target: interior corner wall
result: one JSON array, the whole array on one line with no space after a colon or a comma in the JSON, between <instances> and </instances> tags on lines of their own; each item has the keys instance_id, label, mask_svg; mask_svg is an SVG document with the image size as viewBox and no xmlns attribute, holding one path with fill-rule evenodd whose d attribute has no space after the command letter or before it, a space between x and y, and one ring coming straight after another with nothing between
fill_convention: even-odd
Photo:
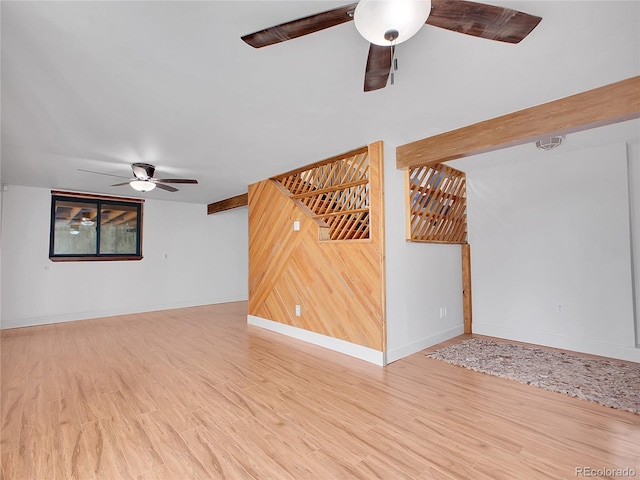
<instances>
[{"instance_id":1,"label":"interior corner wall","mask_svg":"<svg viewBox=\"0 0 640 480\"><path fill-rule=\"evenodd\" d=\"M640 348L640 134L634 138L627 141L629 184L630 219L631 231L631 252L633 264L634 307L636 344L636 348Z\"/></svg>"},{"instance_id":2,"label":"interior corner wall","mask_svg":"<svg viewBox=\"0 0 640 480\"><path fill-rule=\"evenodd\" d=\"M247 207L212 215L206 215L206 205L154 200L144 202L142 261L52 262L48 259L51 198L50 189L9 185L3 196L2 236L1 305L1 328L9 328L159 310L243 300L247 299L248 246Z\"/></svg>"},{"instance_id":3,"label":"interior corner wall","mask_svg":"<svg viewBox=\"0 0 640 480\"><path fill-rule=\"evenodd\" d=\"M392 362L463 333L462 278L461 245L414 243L406 241L404 173L396 168L395 146L385 145L385 212L386 234L385 238L386 262L387 355L387 362ZM440 308L446 308L446 316L440 317Z\"/></svg>"},{"instance_id":4,"label":"interior corner wall","mask_svg":"<svg viewBox=\"0 0 640 480\"><path fill-rule=\"evenodd\" d=\"M2 236L3 212L4 185L3 185L0 179L0 272L2 272ZM1 273L0 274L0 330L2 327L2 294L1 296L2 288L2 277ZM0 162L1 165L1 159Z\"/></svg>"},{"instance_id":5,"label":"interior corner wall","mask_svg":"<svg viewBox=\"0 0 640 480\"><path fill-rule=\"evenodd\" d=\"M628 175L628 149L625 142L575 151L540 152L533 149L511 163L467 171L468 221L472 268L473 332L486 335L640 362L640 350L636 348L634 313L630 219L635 215L635 234L638 239L638 196L639 190L637 144L629 160L633 164L632 175ZM630 183L634 207L630 212Z\"/></svg>"}]
</instances>

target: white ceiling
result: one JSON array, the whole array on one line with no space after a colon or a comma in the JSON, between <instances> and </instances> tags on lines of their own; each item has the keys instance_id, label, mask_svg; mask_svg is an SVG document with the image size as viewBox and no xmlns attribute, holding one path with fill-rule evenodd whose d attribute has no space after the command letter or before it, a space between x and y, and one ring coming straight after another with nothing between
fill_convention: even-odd
<instances>
[{"instance_id":1,"label":"white ceiling","mask_svg":"<svg viewBox=\"0 0 640 480\"><path fill-rule=\"evenodd\" d=\"M119 179L77 171L81 168L129 177L131 163L142 161L157 165L156 176L198 178L200 185L184 185L174 194L156 189L145 197L206 204L245 192L248 184L382 139L395 146L640 74L640 1L486 1L543 17L541 24L519 45L504 44L426 26L413 38L397 47L399 68L394 86L365 94L362 89L368 45L351 23L262 49L253 49L239 39L243 34L349 3L332 1L185 1L30 2L1 1L2 183L135 196L129 187L109 187Z\"/></svg>"}]
</instances>

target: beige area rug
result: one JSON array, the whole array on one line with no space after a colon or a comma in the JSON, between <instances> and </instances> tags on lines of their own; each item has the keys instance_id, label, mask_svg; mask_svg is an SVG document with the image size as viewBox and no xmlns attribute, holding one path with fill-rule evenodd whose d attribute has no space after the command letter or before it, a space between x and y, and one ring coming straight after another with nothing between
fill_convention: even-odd
<instances>
[{"instance_id":1,"label":"beige area rug","mask_svg":"<svg viewBox=\"0 0 640 480\"><path fill-rule=\"evenodd\" d=\"M480 372L563 393L607 406L640 414L640 364L609 359L595 358L541 348L493 341L480 338L472 338L426 354L429 357Z\"/></svg>"}]
</instances>

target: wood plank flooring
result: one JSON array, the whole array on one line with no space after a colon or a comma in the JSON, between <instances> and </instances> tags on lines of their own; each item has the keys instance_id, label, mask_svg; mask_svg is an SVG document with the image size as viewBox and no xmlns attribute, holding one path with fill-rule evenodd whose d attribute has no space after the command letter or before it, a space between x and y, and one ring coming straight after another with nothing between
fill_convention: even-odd
<instances>
[{"instance_id":1,"label":"wood plank flooring","mask_svg":"<svg viewBox=\"0 0 640 480\"><path fill-rule=\"evenodd\" d=\"M640 477L640 416L446 364L419 353L382 368L246 324L247 302L231 303L2 331L1 345L1 479L291 479L561 479L576 478L576 468L634 469Z\"/></svg>"}]
</instances>

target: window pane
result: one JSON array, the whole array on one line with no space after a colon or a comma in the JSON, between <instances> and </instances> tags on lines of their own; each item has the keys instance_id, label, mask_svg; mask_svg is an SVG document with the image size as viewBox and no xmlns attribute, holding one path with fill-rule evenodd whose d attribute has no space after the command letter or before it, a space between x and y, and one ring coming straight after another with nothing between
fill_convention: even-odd
<instances>
[{"instance_id":1,"label":"window pane","mask_svg":"<svg viewBox=\"0 0 640 480\"><path fill-rule=\"evenodd\" d=\"M100 247L100 254L136 254L138 241L138 210L137 206L116 205L103 202L101 212Z\"/></svg>"},{"instance_id":2,"label":"window pane","mask_svg":"<svg viewBox=\"0 0 640 480\"><path fill-rule=\"evenodd\" d=\"M97 241L97 204L94 202L82 202L57 200L55 206L55 223L54 254L58 255L71 254L95 254Z\"/></svg>"},{"instance_id":3,"label":"window pane","mask_svg":"<svg viewBox=\"0 0 640 480\"><path fill-rule=\"evenodd\" d=\"M78 197L59 195L52 192L52 211L50 235L50 251L49 258L53 261L129 260L142 260L141 238L142 234L142 203L134 200L128 201L113 200L99 197L95 198L85 195Z\"/></svg>"}]
</instances>

